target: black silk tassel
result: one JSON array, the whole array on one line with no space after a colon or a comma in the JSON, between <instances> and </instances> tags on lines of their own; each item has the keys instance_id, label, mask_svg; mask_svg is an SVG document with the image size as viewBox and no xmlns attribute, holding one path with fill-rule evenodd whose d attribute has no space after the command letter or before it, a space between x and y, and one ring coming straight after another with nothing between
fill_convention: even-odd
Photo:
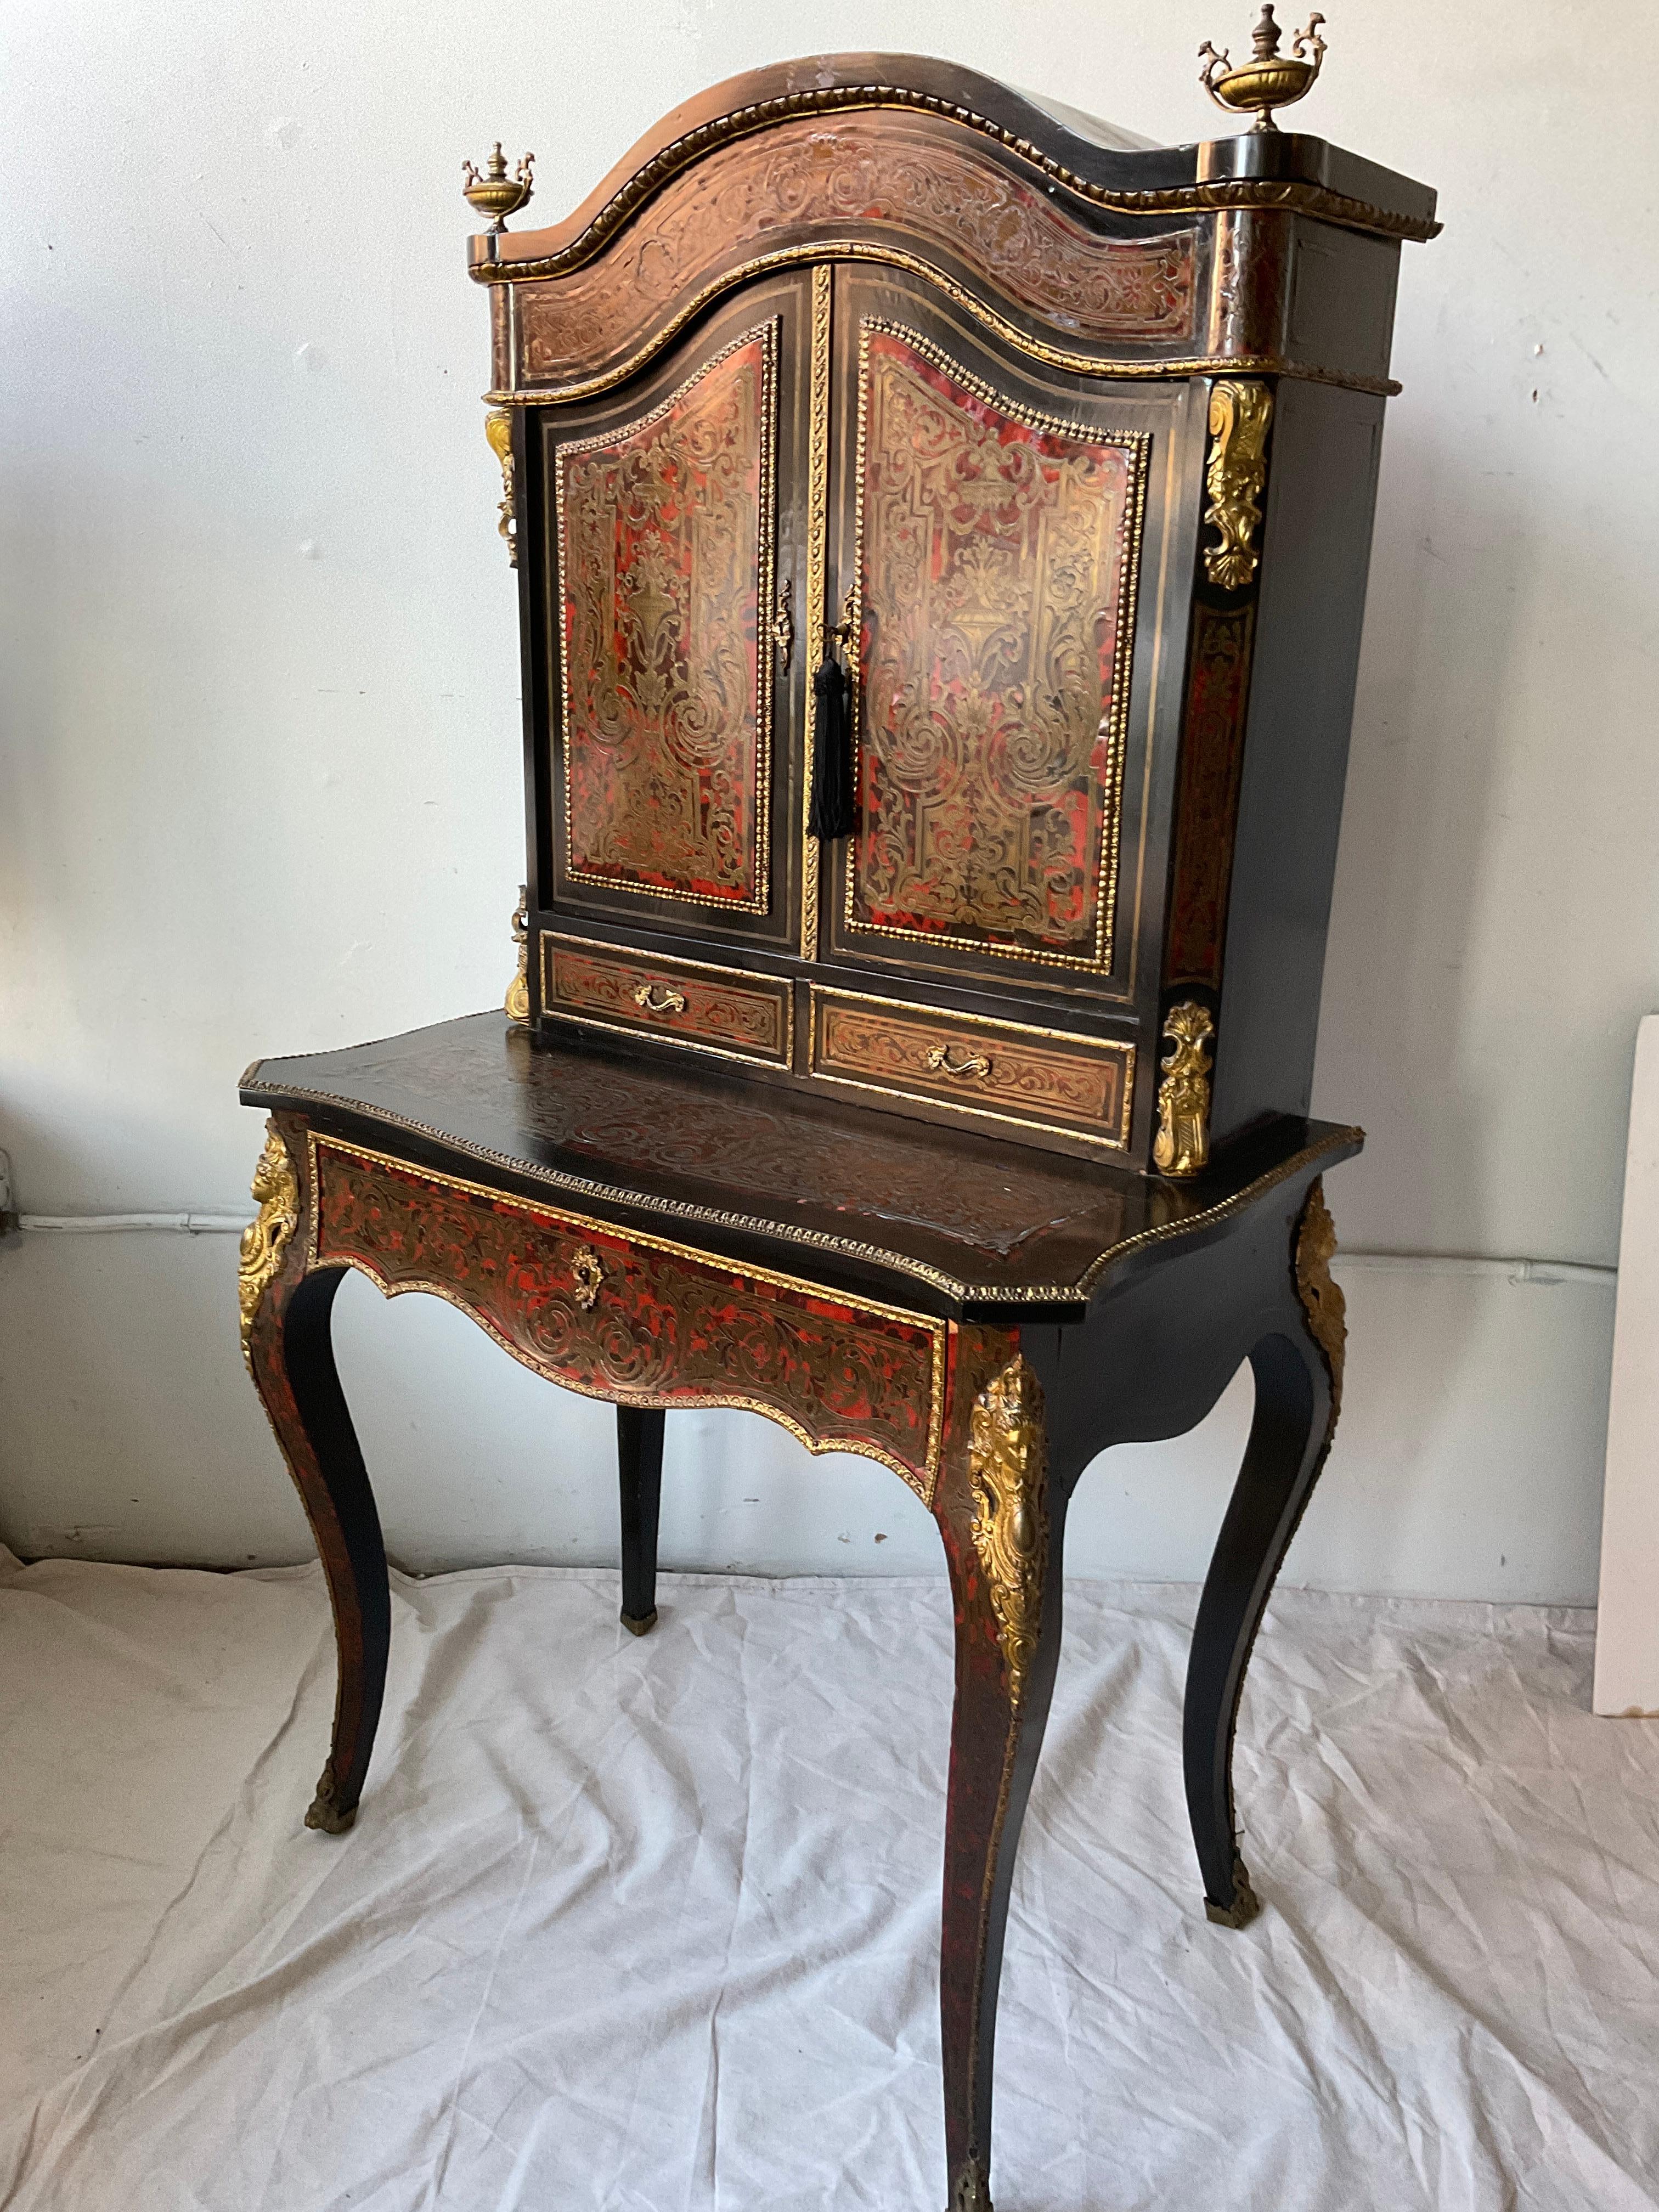
<instances>
[{"instance_id":1,"label":"black silk tassel","mask_svg":"<svg viewBox=\"0 0 1659 2212\"><path fill-rule=\"evenodd\" d=\"M848 674L832 647L814 675L815 726L811 796L808 818L808 835L823 841L849 836L856 826L853 784L851 690Z\"/></svg>"}]
</instances>

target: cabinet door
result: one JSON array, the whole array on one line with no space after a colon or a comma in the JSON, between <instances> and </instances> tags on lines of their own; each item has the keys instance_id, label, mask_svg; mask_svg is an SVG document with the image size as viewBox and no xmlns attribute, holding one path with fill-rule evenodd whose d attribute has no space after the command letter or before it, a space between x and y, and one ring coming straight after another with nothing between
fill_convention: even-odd
<instances>
[{"instance_id":1,"label":"cabinet door","mask_svg":"<svg viewBox=\"0 0 1659 2212\"><path fill-rule=\"evenodd\" d=\"M803 653L794 637L805 550L793 513L805 434L800 393L803 277L748 288L649 372L592 404L554 410L542 418L550 741L550 909L652 927L783 944L789 939L799 862L797 814Z\"/></svg>"},{"instance_id":2,"label":"cabinet door","mask_svg":"<svg viewBox=\"0 0 1659 2212\"><path fill-rule=\"evenodd\" d=\"M1139 903L1159 609L1142 580L1170 519L1153 455L1191 411L1183 388L1085 380L1006 349L925 284L857 270L837 274L838 496L833 579L849 601L855 641L857 830L838 851L826 946L836 960L995 982L1006 992L1085 991L1121 1000L1133 996L1133 922Z\"/></svg>"}]
</instances>

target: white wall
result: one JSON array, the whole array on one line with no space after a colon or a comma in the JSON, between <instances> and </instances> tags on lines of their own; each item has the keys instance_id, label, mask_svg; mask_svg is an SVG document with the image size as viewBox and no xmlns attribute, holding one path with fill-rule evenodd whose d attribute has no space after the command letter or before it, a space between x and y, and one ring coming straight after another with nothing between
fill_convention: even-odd
<instances>
[{"instance_id":1,"label":"white wall","mask_svg":"<svg viewBox=\"0 0 1659 2212\"><path fill-rule=\"evenodd\" d=\"M1243 42L1252 8L1052 0L1036 5L667 0L618 9L143 6L15 0L0 30L4 370L0 376L0 579L5 763L0 804L0 1131L27 1212L239 1208L258 1134L233 1088L250 1057L349 1042L495 1001L510 963L505 924L520 871L514 613L477 396L487 380L485 301L463 275L459 161L496 137L539 154L534 219L553 220L675 100L743 66L820 46L931 48L1171 139L1208 131L1192 54L1202 37ZM1613 1262L1633 1024L1656 996L1655 499L1650 125L1638 75L1608 58L1641 46L1644 9L1346 0L1307 125L1439 186L1446 235L1404 254L1396 368L1326 994L1316 1109L1369 1124L1371 1146L1330 1188L1344 1242L1363 1250ZM1581 1599L1592 1595L1611 1298L1607 1285L1408 1267L1349 1269L1355 1378L1337 1458L1291 1571L1340 1585ZM307 1539L240 1370L230 1310L234 1239L32 1237L0 1249L0 1534L23 1551L234 1560L301 1556ZM602 1555L611 1539L605 1414L538 1389L445 1310L349 1286L341 1326L394 1545L409 1561ZM755 1565L915 1565L933 1540L897 1486L737 1415L678 1422L667 1556ZM1194 1575L1243 1413L1242 1388L1193 1443L1103 1464L1073 1522L1077 1565Z\"/></svg>"}]
</instances>

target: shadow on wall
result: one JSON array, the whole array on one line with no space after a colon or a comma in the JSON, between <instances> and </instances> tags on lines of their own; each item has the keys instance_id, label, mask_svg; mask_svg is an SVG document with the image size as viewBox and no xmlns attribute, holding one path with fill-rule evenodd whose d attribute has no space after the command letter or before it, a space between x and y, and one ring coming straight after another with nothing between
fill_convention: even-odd
<instances>
[{"instance_id":1,"label":"shadow on wall","mask_svg":"<svg viewBox=\"0 0 1659 2212\"><path fill-rule=\"evenodd\" d=\"M1344 1242L1370 1250L1505 1249L1493 1212L1491 1131L1479 1112L1470 1056L1491 975L1470 976L1468 955L1500 900L1486 884L1504 799L1500 774L1512 775L1520 605L1527 568L1539 561L1522 504L1499 477L1461 467L1457 455L1431 443L1427 423L1397 400L1388 426L1322 1002L1315 1113L1367 1126L1368 1152L1332 1180L1331 1203ZM1629 592L1631 580L1591 541L1580 547L1583 592ZM1548 926L1571 932L1572 908L1556 904ZM1537 915L1513 916L1517 963L1526 957L1519 924ZM1577 732L1561 731L1562 767Z\"/></svg>"},{"instance_id":2,"label":"shadow on wall","mask_svg":"<svg viewBox=\"0 0 1659 2212\"><path fill-rule=\"evenodd\" d=\"M1281 1583L1357 1592L1572 1604L1595 1603L1614 1287L1613 1279L1521 1278L1490 1264L1360 1258L1337 1261L1334 1273L1348 1302L1349 1340L1342 1416L1331 1456L1286 1560ZM1121 1445L1091 1463L1075 1497L1066 1537L1070 1572L1179 1581L1202 1577L1242 1457L1254 1406L1251 1377L1243 1367L1200 1425L1170 1443Z\"/></svg>"}]
</instances>

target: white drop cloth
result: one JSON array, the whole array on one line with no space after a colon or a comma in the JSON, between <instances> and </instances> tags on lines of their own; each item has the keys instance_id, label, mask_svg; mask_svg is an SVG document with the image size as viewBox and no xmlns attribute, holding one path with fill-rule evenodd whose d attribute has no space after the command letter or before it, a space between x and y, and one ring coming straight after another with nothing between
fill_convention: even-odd
<instances>
[{"instance_id":1,"label":"white drop cloth","mask_svg":"<svg viewBox=\"0 0 1659 2212\"><path fill-rule=\"evenodd\" d=\"M618 1628L612 1575L510 1568L398 1584L388 1707L358 1828L337 1841L300 1826L325 1747L333 1668L325 1595L316 1569L221 1577L58 1563L18 1571L1 1553L0 2203L27 2212L941 2212L934 1946L951 1649L945 1583L665 1577L660 1627L638 1643ZM1193 1592L1082 1583L1069 1589L1066 1654L1014 1893L999 2042L995 2193L1000 2212L1304 2212L1659 2205L1659 1723L1594 1721L1587 1711L1593 1620L1584 1613L1284 1595L1258 1644L1238 1748L1245 1851L1269 1910L1243 1936L1206 1925L1181 1802L1177 1705Z\"/></svg>"}]
</instances>

